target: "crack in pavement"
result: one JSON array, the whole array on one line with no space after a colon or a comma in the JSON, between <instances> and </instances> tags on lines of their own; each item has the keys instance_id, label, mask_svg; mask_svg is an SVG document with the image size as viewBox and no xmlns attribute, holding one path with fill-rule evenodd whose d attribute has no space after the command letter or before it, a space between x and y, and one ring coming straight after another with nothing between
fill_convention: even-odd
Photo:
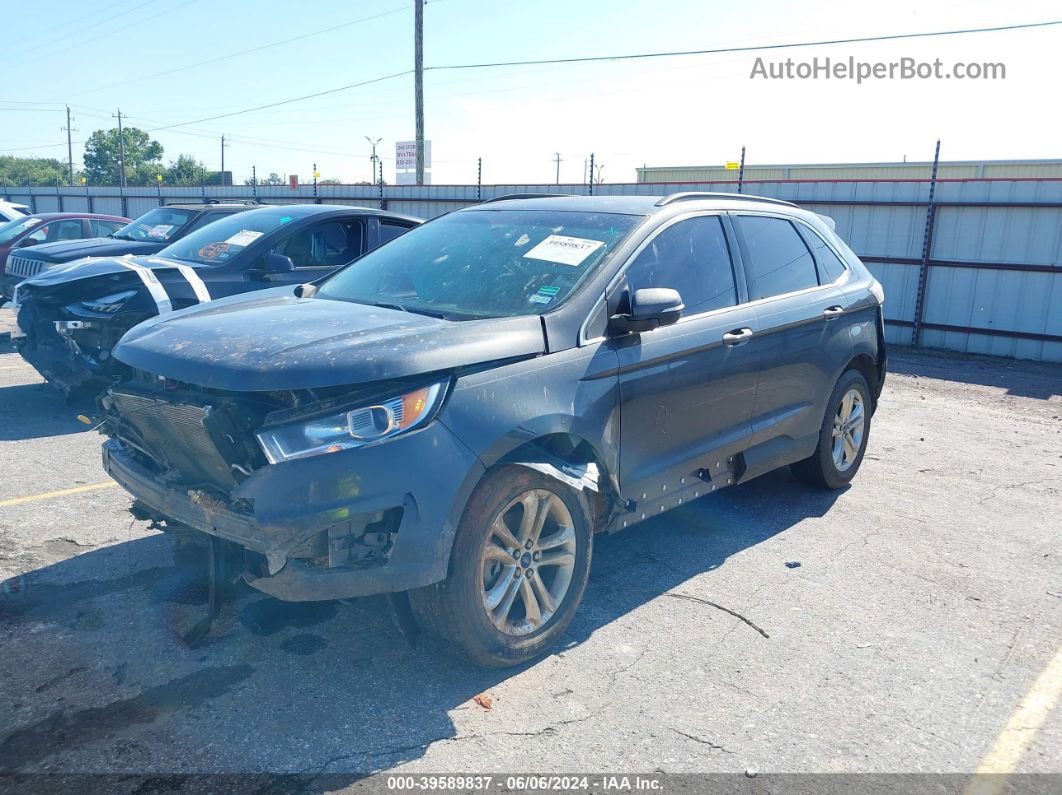
<instances>
[{"instance_id":1,"label":"crack in pavement","mask_svg":"<svg viewBox=\"0 0 1062 795\"><path fill-rule=\"evenodd\" d=\"M715 743L711 741L669 726L666 726L669 730L686 738L692 741L709 746L713 750L719 750L728 754L734 754L735 752L731 751L721 744Z\"/></svg>"},{"instance_id":2,"label":"crack in pavement","mask_svg":"<svg viewBox=\"0 0 1062 795\"><path fill-rule=\"evenodd\" d=\"M714 607L740 620L755 630L766 639L769 639L769 634L749 619L741 614L729 608L709 600L690 595L668 591L663 593L664 596L696 602Z\"/></svg>"}]
</instances>

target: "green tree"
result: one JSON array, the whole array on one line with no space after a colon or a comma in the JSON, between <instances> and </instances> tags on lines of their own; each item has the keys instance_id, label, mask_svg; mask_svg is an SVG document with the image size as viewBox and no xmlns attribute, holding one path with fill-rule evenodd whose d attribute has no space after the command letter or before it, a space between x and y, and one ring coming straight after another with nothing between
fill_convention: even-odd
<instances>
[{"instance_id":1,"label":"green tree","mask_svg":"<svg viewBox=\"0 0 1062 795\"><path fill-rule=\"evenodd\" d=\"M134 127L127 127L123 129L124 159L127 184L144 184L155 183L155 174L161 173L163 148L158 142L151 139L146 132ZM118 128L107 130L98 130L92 133L85 145L85 174L90 184L117 184L119 179L120 150Z\"/></svg>"},{"instance_id":2,"label":"green tree","mask_svg":"<svg viewBox=\"0 0 1062 795\"><path fill-rule=\"evenodd\" d=\"M0 178L4 183L14 186L54 186L57 178L63 186L68 183L69 174L67 164L56 159L46 158L26 158L3 155L0 159Z\"/></svg>"},{"instance_id":3,"label":"green tree","mask_svg":"<svg viewBox=\"0 0 1062 795\"><path fill-rule=\"evenodd\" d=\"M188 154L180 154L176 161L171 161L165 172L165 178L166 184L180 186L199 185L206 171L205 163Z\"/></svg>"},{"instance_id":4,"label":"green tree","mask_svg":"<svg viewBox=\"0 0 1062 795\"><path fill-rule=\"evenodd\" d=\"M285 184L285 180L275 172L271 172L268 177L259 179L258 184L268 186L276 186ZM247 184L250 184L249 180Z\"/></svg>"},{"instance_id":5,"label":"green tree","mask_svg":"<svg viewBox=\"0 0 1062 795\"><path fill-rule=\"evenodd\" d=\"M340 179L336 178L328 178L326 179L318 180L318 185L339 185L343 184Z\"/></svg>"}]
</instances>

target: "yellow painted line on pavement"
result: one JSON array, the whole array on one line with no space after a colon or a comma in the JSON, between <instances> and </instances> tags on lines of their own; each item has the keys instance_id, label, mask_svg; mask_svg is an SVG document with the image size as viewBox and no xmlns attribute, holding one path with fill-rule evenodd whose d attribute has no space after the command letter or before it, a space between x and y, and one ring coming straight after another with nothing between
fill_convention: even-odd
<instances>
[{"instance_id":1,"label":"yellow painted line on pavement","mask_svg":"<svg viewBox=\"0 0 1062 795\"><path fill-rule=\"evenodd\" d=\"M1031 745L1062 693L1062 645L1025 695L975 772L974 777L966 788L966 795L995 795L1004 789L1008 775L1015 771L1022 757Z\"/></svg>"},{"instance_id":2,"label":"yellow painted line on pavement","mask_svg":"<svg viewBox=\"0 0 1062 795\"><path fill-rule=\"evenodd\" d=\"M118 485L114 480L92 484L88 484L76 487L31 495L16 497L0 500L0 508L32 502L55 498L92 491L114 487Z\"/></svg>"}]
</instances>

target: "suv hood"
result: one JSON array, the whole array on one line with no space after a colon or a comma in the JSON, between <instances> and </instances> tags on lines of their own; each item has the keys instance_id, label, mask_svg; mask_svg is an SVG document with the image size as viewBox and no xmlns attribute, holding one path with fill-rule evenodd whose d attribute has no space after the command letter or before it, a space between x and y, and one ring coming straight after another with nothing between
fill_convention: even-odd
<instances>
[{"instance_id":1,"label":"suv hood","mask_svg":"<svg viewBox=\"0 0 1062 795\"><path fill-rule=\"evenodd\" d=\"M58 267L51 268L23 282L20 286L20 290L34 289L38 291L96 277L120 274L128 274L133 282L139 281L131 265L152 270L174 269L181 265L195 267L193 263L188 263L156 257L116 257L84 257L82 261L73 261Z\"/></svg>"},{"instance_id":2,"label":"suv hood","mask_svg":"<svg viewBox=\"0 0 1062 795\"><path fill-rule=\"evenodd\" d=\"M109 238L92 238L86 239L39 244L18 253L23 257L55 263L62 263L89 256L97 257L116 256L125 254L144 255L157 252L169 244L164 241L155 242L149 241L134 241Z\"/></svg>"},{"instance_id":3,"label":"suv hood","mask_svg":"<svg viewBox=\"0 0 1062 795\"><path fill-rule=\"evenodd\" d=\"M544 334L539 316L467 321L449 321L402 311L330 299L296 297L291 286L217 301L148 320L127 332L113 352L121 362L145 372L207 387L235 391L270 391L360 384L545 353Z\"/></svg>"}]
</instances>

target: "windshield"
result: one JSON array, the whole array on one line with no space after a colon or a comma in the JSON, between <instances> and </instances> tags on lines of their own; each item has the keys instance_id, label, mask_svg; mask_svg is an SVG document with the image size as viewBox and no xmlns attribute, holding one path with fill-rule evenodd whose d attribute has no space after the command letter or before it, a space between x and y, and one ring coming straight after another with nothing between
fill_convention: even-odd
<instances>
[{"instance_id":1,"label":"windshield","mask_svg":"<svg viewBox=\"0 0 1062 795\"><path fill-rule=\"evenodd\" d=\"M159 255L202 264L213 265L223 264L264 235L295 219L290 208L279 207L241 212L209 224L168 246Z\"/></svg>"},{"instance_id":2,"label":"windshield","mask_svg":"<svg viewBox=\"0 0 1062 795\"><path fill-rule=\"evenodd\" d=\"M408 232L368 254L322 283L317 295L368 304L380 304L452 318L506 317L540 314L556 307L581 283L641 219L637 216L604 213L522 210L476 210L447 215Z\"/></svg>"},{"instance_id":3,"label":"windshield","mask_svg":"<svg viewBox=\"0 0 1062 795\"><path fill-rule=\"evenodd\" d=\"M21 234L32 227L42 223L43 219L34 217L28 217L26 218L12 221L0 226L0 244L5 244L12 241Z\"/></svg>"},{"instance_id":4,"label":"windshield","mask_svg":"<svg viewBox=\"0 0 1062 795\"><path fill-rule=\"evenodd\" d=\"M171 239L198 215L196 211L161 207L150 211L113 233L110 237L139 241L165 242Z\"/></svg>"}]
</instances>

